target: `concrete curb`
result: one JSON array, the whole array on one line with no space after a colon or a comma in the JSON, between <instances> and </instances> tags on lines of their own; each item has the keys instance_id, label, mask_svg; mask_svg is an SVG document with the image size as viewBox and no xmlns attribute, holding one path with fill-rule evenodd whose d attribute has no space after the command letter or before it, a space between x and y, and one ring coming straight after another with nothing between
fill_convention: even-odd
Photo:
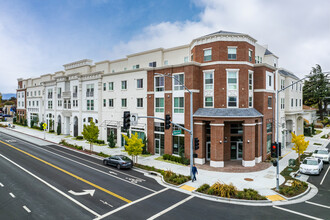
<instances>
[{"instance_id":1,"label":"concrete curb","mask_svg":"<svg viewBox=\"0 0 330 220\"><path fill-rule=\"evenodd\" d=\"M278 193L273 190L276 194L278 194L282 197L286 199L288 201L292 201L300 198L304 196L310 192L311 188L310 183L306 183L308 184L308 188L302 193L293 197L287 197L283 195Z\"/></svg>"}]
</instances>

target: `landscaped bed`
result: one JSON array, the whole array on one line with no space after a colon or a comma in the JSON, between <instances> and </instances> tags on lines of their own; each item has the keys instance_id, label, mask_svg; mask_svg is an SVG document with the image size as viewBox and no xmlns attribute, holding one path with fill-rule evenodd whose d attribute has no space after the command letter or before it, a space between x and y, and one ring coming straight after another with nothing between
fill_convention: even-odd
<instances>
[{"instance_id":1,"label":"landscaped bed","mask_svg":"<svg viewBox=\"0 0 330 220\"><path fill-rule=\"evenodd\" d=\"M277 191L279 193L287 197L293 197L298 195L306 191L308 187L308 184L299 180L297 180L293 177L289 173L296 172L299 170L300 164L296 158L294 166L287 166L280 174L285 178L285 182L281 185L279 187L279 191ZM306 153L300 156L300 160L303 161L306 157L310 157L312 153ZM272 189L276 191L276 189L274 188Z\"/></svg>"},{"instance_id":2,"label":"landscaped bed","mask_svg":"<svg viewBox=\"0 0 330 220\"><path fill-rule=\"evenodd\" d=\"M186 176L179 174L177 174L171 171L166 171L158 169L152 166L152 167L145 165L138 164L134 164L134 166L145 170L158 172L159 173L163 176L164 181L165 181L171 184L176 185L180 185L190 180L191 178L190 176Z\"/></svg>"},{"instance_id":3,"label":"landscaped bed","mask_svg":"<svg viewBox=\"0 0 330 220\"><path fill-rule=\"evenodd\" d=\"M237 190L237 188L231 184L227 185L228 184L222 184L218 182L210 186L208 184L204 184L197 189L196 191L200 193L222 197L235 199L254 200L267 200L267 198L263 196L260 195L256 190L252 189L245 189L242 191Z\"/></svg>"}]
</instances>

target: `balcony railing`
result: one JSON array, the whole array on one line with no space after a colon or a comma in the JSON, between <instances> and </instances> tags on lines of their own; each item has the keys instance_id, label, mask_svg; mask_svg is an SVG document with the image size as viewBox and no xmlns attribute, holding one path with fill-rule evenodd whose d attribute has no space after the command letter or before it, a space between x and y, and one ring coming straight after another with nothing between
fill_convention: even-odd
<instances>
[{"instance_id":1,"label":"balcony railing","mask_svg":"<svg viewBox=\"0 0 330 220\"><path fill-rule=\"evenodd\" d=\"M63 94L63 98L71 98L71 92L70 91L67 91L62 93Z\"/></svg>"}]
</instances>

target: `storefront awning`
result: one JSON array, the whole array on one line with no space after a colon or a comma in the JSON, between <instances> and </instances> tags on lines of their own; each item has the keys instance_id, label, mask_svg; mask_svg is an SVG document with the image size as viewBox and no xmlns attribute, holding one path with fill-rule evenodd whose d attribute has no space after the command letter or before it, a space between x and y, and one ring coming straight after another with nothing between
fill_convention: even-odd
<instances>
[{"instance_id":1,"label":"storefront awning","mask_svg":"<svg viewBox=\"0 0 330 220\"><path fill-rule=\"evenodd\" d=\"M263 117L263 115L255 109L253 108L200 108L194 113L194 117L209 117L228 118L248 118Z\"/></svg>"}]
</instances>

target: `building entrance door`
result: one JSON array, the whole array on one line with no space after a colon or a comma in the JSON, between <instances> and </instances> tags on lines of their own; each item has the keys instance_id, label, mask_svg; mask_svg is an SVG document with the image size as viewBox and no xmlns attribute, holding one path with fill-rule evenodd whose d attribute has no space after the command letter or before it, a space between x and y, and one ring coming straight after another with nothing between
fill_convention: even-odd
<instances>
[{"instance_id":1,"label":"building entrance door","mask_svg":"<svg viewBox=\"0 0 330 220\"><path fill-rule=\"evenodd\" d=\"M206 142L206 160L209 161L210 161L211 151L211 142Z\"/></svg>"},{"instance_id":2,"label":"building entrance door","mask_svg":"<svg viewBox=\"0 0 330 220\"><path fill-rule=\"evenodd\" d=\"M243 142L239 141L240 142L231 142L231 160L242 160L243 156Z\"/></svg>"},{"instance_id":3,"label":"building entrance door","mask_svg":"<svg viewBox=\"0 0 330 220\"><path fill-rule=\"evenodd\" d=\"M237 142L237 160L242 160L243 156L243 142Z\"/></svg>"},{"instance_id":4,"label":"building entrance door","mask_svg":"<svg viewBox=\"0 0 330 220\"><path fill-rule=\"evenodd\" d=\"M155 139L155 154L160 155L160 139Z\"/></svg>"}]
</instances>

